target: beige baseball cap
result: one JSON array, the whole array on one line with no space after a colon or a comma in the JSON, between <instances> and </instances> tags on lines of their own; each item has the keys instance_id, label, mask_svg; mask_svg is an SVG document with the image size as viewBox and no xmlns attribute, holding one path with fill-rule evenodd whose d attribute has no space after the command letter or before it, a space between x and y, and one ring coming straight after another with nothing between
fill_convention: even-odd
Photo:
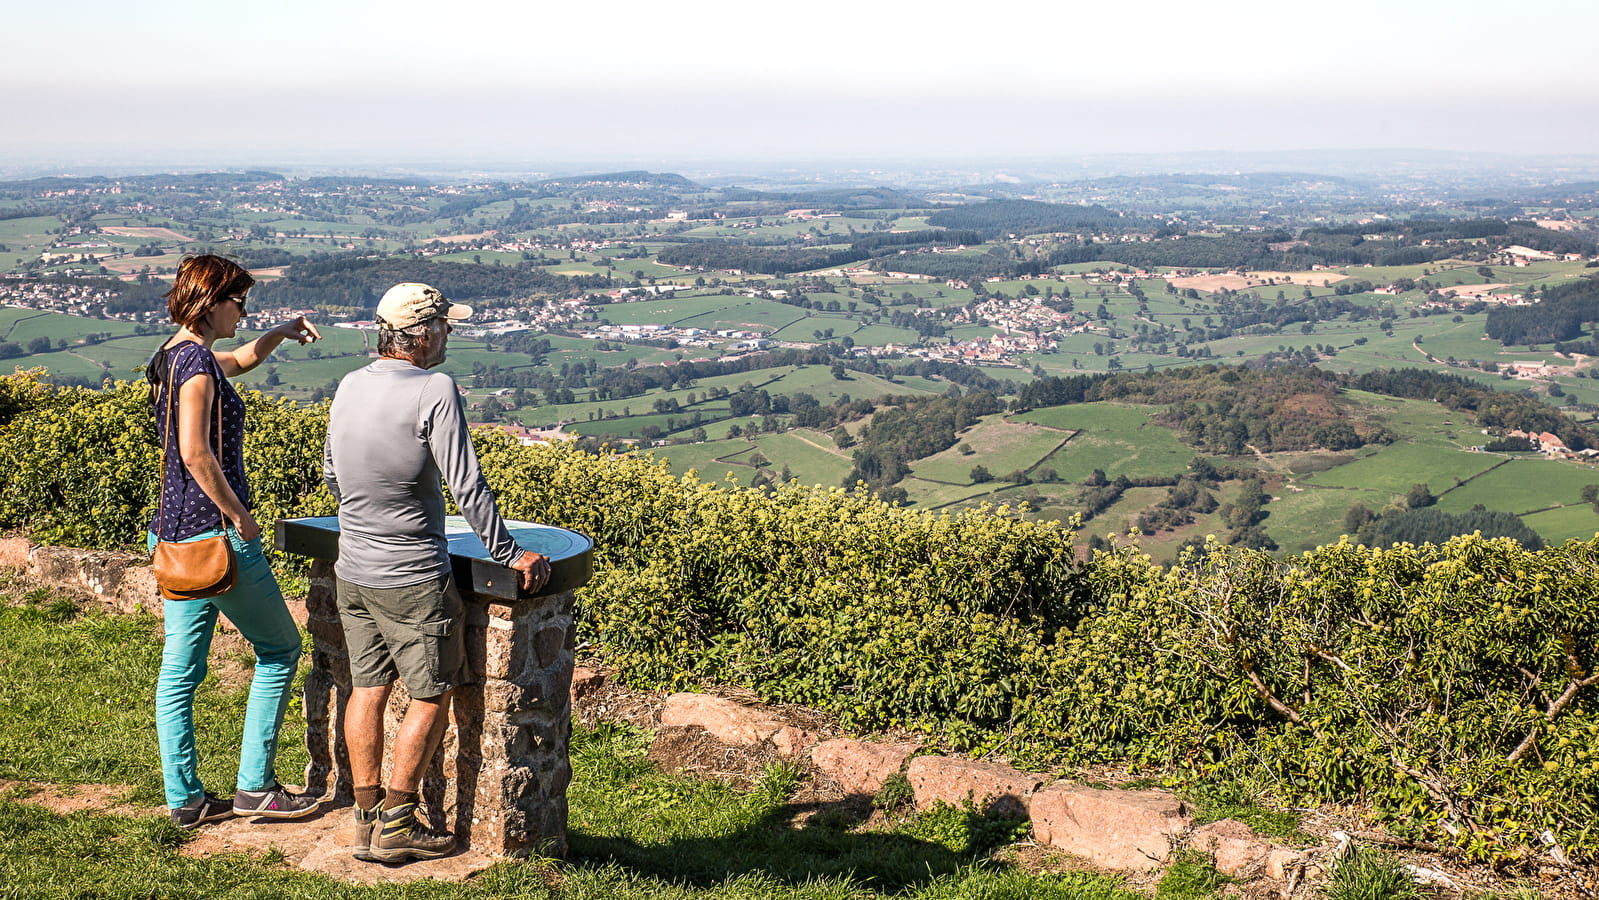
<instances>
[{"instance_id":1,"label":"beige baseball cap","mask_svg":"<svg viewBox=\"0 0 1599 900\"><path fill-rule=\"evenodd\" d=\"M391 330L400 330L440 317L455 321L463 320L471 316L473 311L470 306L452 302L436 289L423 283L400 283L389 289L381 299L376 310L376 316L379 326Z\"/></svg>"}]
</instances>

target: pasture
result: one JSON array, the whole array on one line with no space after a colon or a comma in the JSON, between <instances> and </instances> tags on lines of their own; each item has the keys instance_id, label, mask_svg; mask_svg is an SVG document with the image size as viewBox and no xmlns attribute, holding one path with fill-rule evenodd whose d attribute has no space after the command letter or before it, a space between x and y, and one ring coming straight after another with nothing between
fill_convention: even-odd
<instances>
[{"instance_id":1,"label":"pasture","mask_svg":"<svg viewBox=\"0 0 1599 900\"><path fill-rule=\"evenodd\" d=\"M1499 461L1499 465L1447 491L1436 489L1439 508L1451 512L1463 512L1478 504L1490 509L1506 511L1522 515L1560 506L1578 506L1592 514L1591 503L1584 503L1580 498L1583 488L1589 485L1599 486L1599 469L1590 464L1562 460L1529 458L1506 458L1506 454L1483 454ZM1595 526L1599 528L1599 515L1594 515Z\"/></svg>"},{"instance_id":2,"label":"pasture","mask_svg":"<svg viewBox=\"0 0 1599 900\"><path fill-rule=\"evenodd\" d=\"M1414 484L1427 484L1436 495L1503 462L1497 455L1471 452L1432 445L1397 443L1336 468L1306 476L1305 482L1324 488L1338 488L1383 497L1402 495Z\"/></svg>"},{"instance_id":3,"label":"pasture","mask_svg":"<svg viewBox=\"0 0 1599 900\"><path fill-rule=\"evenodd\" d=\"M1113 479L1119 475L1138 477L1182 474L1197 452L1182 444L1170 429L1154 424L1151 420L1160 408L1105 402L1097 402L1040 409L1013 417L1020 420L1078 433L1063 446L1040 461L1038 467L1054 468L1064 481L1082 482L1097 468Z\"/></svg>"},{"instance_id":4,"label":"pasture","mask_svg":"<svg viewBox=\"0 0 1599 900\"><path fill-rule=\"evenodd\" d=\"M960 433L958 445L912 463L911 469L919 479L972 485L971 470L980 464L997 479L1016 471L1028 472L1041 467L1040 463L1071 439L1076 433L1023 421L1008 421L1004 415L992 415Z\"/></svg>"},{"instance_id":5,"label":"pasture","mask_svg":"<svg viewBox=\"0 0 1599 900\"><path fill-rule=\"evenodd\" d=\"M1553 509L1522 516L1522 521L1552 545L1571 540L1589 541L1599 535L1599 515L1587 504L1578 504L1557 509Z\"/></svg>"},{"instance_id":6,"label":"pasture","mask_svg":"<svg viewBox=\"0 0 1599 900\"><path fill-rule=\"evenodd\" d=\"M760 451L770 462L765 468L777 474L786 468L794 479L805 485L840 486L853 467L852 454L846 450L839 450L826 434L810 429L795 429L781 433L761 435L755 442Z\"/></svg>"}]
</instances>

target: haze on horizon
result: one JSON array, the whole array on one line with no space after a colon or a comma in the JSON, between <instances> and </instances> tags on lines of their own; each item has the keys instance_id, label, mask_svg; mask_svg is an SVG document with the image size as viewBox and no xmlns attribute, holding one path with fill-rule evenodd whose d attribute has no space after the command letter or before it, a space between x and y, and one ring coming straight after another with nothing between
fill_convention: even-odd
<instances>
[{"instance_id":1,"label":"haze on horizon","mask_svg":"<svg viewBox=\"0 0 1599 900\"><path fill-rule=\"evenodd\" d=\"M1353 1L1332 8L1246 0L1210 5L1161 0L1039 7L1034 11L818 0L796 7L756 7L726 0L550 6L485 0L220 5L183 0L152 5L89 0L78 4L29 4L6 14L12 41L0 65L0 171L21 166L160 165L387 165L429 160L467 167L592 160L669 167L680 161L1031 158L1100 154L1399 148L1542 155L1599 153L1599 55L1580 50L1580 35L1599 33L1599 4L1557 0L1529 13L1480 0Z\"/></svg>"}]
</instances>

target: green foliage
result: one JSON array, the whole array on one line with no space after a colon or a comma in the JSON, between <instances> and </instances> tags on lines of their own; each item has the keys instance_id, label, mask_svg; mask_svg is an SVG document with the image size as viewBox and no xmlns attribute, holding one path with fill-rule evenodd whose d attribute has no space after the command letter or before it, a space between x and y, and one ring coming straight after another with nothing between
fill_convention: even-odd
<instances>
[{"instance_id":1,"label":"green foliage","mask_svg":"<svg viewBox=\"0 0 1599 900\"><path fill-rule=\"evenodd\" d=\"M1251 447L1263 452L1315 449L1352 449L1370 443L1387 443L1394 438L1386 429L1350 419L1345 402L1339 399L1339 377L1316 369L1284 366L1263 370L1207 365L1148 373L1122 375L1097 385L1099 398L1167 405L1157 420L1180 431L1187 442L1210 453L1239 454Z\"/></svg>"},{"instance_id":2,"label":"green foliage","mask_svg":"<svg viewBox=\"0 0 1599 900\"><path fill-rule=\"evenodd\" d=\"M1216 870L1213 857L1191 851L1179 851L1167 868L1157 885L1155 894L1156 900L1200 900L1214 896L1223 884L1231 880Z\"/></svg>"},{"instance_id":3,"label":"green foliage","mask_svg":"<svg viewBox=\"0 0 1599 900\"><path fill-rule=\"evenodd\" d=\"M909 805L913 800L913 790L905 773L897 772L887 778L872 799L873 806L886 811L892 811Z\"/></svg>"},{"instance_id":4,"label":"green foliage","mask_svg":"<svg viewBox=\"0 0 1599 900\"><path fill-rule=\"evenodd\" d=\"M36 397L40 401L32 408L18 412L0 426L0 468L7 472L7 487L0 495L0 525L28 528L40 541L90 547L119 547L139 541L155 504L159 452L146 392L129 383L107 392L63 388ZM2 393L15 398L19 392L14 385Z\"/></svg>"},{"instance_id":5,"label":"green foliage","mask_svg":"<svg viewBox=\"0 0 1599 900\"><path fill-rule=\"evenodd\" d=\"M1358 528L1359 540L1377 546L1386 546L1397 543L1445 542L1457 535L1479 533L1486 537L1508 537L1516 540L1530 550L1544 547L1544 540L1520 518L1508 512L1490 511L1478 508L1459 514L1452 514L1429 506L1390 513L1367 521ZM1412 495L1407 502L1415 499Z\"/></svg>"},{"instance_id":6,"label":"green foliage","mask_svg":"<svg viewBox=\"0 0 1599 900\"><path fill-rule=\"evenodd\" d=\"M0 493L0 527L21 527L43 542L106 549L141 545L157 502L160 450L145 384L120 382L103 391L42 387L31 374L0 377L0 414L10 404L15 410L8 418L0 415L0 465L8 474L6 491ZM330 514L335 507L321 477L321 448L326 427L326 405L304 410L287 401L269 399L254 391L243 391L248 420L244 450L255 515L265 530L278 516Z\"/></svg>"},{"instance_id":7,"label":"green foliage","mask_svg":"<svg viewBox=\"0 0 1599 900\"><path fill-rule=\"evenodd\" d=\"M1324 890L1327 900L1419 900L1423 895L1413 878L1398 860L1391 855L1378 850L1352 845L1333 869L1329 882Z\"/></svg>"},{"instance_id":8,"label":"green foliage","mask_svg":"<svg viewBox=\"0 0 1599 900\"><path fill-rule=\"evenodd\" d=\"M987 817L969 800L959 808L938 800L932 807L917 814L905 826L906 834L938 845L963 856L983 856L998 848L1024 837L1031 826L1027 821Z\"/></svg>"}]
</instances>

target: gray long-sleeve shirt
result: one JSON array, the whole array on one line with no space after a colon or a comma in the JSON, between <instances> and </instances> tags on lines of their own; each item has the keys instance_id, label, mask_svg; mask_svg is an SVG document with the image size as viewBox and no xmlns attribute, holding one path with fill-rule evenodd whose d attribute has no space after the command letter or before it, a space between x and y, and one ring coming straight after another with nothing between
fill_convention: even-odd
<instances>
[{"instance_id":1,"label":"gray long-sleeve shirt","mask_svg":"<svg viewBox=\"0 0 1599 900\"><path fill-rule=\"evenodd\" d=\"M324 460L324 477L339 503L339 555L335 568L339 578L367 587L386 588L416 584L449 573L442 478L465 517L495 561L508 566L522 554L498 512L472 446L462 405L453 379L447 374L425 370L404 360L383 358L344 377L332 404Z\"/></svg>"}]
</instances>

